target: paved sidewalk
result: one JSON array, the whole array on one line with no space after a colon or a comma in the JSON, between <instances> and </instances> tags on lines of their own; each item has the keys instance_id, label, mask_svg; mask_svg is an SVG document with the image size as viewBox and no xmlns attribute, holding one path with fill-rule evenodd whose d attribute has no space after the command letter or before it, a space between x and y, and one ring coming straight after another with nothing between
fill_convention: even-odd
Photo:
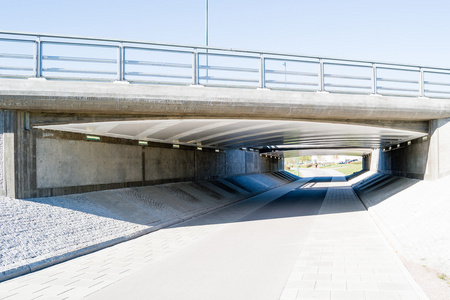
<instances>
[{"instance_id":1,"label":"paved sidewalk","mask_svg":"<svg viewBox=\"0 0 450 300\"><path fill-rule=\"evenodd\" d=\"M401 300L428 299L412 278L388 244L347 182L340 181L335 177L332 183L317 183L315 187L327 185L329 189L306 244L298 258L295 269L292 273L287 283L281 298L282 300L305 299L337 299L350 300L354 299L371 300Z\"/></svg>"}]
</instances>

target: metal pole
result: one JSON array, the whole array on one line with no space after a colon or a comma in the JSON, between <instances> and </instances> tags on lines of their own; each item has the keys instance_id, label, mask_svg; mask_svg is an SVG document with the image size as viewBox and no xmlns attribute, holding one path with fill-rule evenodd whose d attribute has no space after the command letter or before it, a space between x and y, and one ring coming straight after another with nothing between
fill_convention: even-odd
<instances>
[{"instance_id":1,"label":"metal pole","mask_svg":"<svg viewBox=\"0 0 450 300\"><path fill-rule=\"evenodd\" d=\"M285 79L284 77L285 81L285 88L286 86L287 76L286 75L287 67L287 63L285 62L282 64L284 65L284 69L285 73L284 75Z\"/></svg>"},{"instance_id":2,"label":"metal pole","mask_svg":"<svg viewBox=\"0 0 450 300\"><path fill-rule=\"evenodd\" d=\"M205 11L206 17L205 31L206 39L206 45L208 48L209 44L209 0L206 0L206 13ZM209 66L208 49L206 49L206 80L208 83L209 69L208 71Z\"/></svg>"}]
</instances>

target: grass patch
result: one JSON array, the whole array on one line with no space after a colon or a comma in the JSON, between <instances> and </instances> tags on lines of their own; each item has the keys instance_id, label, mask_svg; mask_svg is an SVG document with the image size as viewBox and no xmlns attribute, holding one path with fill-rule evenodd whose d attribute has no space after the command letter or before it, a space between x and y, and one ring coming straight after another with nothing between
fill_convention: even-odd
<instances>
[{"instance_id":1,"label":"grass patch","mask_svg":"<svg viewBox=\"0 0 450 300\"><path fill-rule=\"evenodd\" d=\"M284 170L296 176L302 177L302 176L301 172L297 172L297 170L290 169L286 170Z\"/></svg>"},{"instance_id":2,"label":"grass patch","mask_svg":"<svg viewBox=\"0 0 450 300\"><path fill-rule=\"evenodd\" d=\"M335 170L345 175L350 175L354 173L358 172L362 170L362 162L360 161L356 162L354 162L347 164L334 164L322 167L324 169L328 169Z\"/></svg>"}]
</instances>

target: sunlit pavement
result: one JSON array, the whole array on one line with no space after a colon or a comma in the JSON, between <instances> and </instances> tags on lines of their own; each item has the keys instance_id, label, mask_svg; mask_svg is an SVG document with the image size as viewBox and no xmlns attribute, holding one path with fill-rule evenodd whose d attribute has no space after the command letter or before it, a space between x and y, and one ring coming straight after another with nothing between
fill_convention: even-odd
<instances>
[{"instance_id":1,"label":"sunlit pavement","mask_svg":"<svg viewBox=\"0 0 450 300\"><path fill-rule=\"evenodd\" d=\"M0 284L0 299L77 299L85 297L95 299L317 299L427 299L395 255L348 184L340 177L319 177L289 184L220 210L166 229L21 277ZM327 175L325 170L317 170L317 175Z\"/></svg>"}]
</instances>

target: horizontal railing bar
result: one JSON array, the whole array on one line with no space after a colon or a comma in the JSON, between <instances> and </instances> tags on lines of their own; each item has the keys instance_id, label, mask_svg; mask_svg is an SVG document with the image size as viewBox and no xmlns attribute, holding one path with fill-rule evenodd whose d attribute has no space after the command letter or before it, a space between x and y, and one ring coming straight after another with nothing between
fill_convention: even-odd
<instances>
[{"instance_id":1,"label":"horizontal railing bar","mask_svg":"<svg viewBox=\"0 0 450 300\"><path fill-rule=\"evenodd\" d=\"M386 87L378 86L377 88L378 90L382 90L399 91L414 92L418 93L418 90L416 89L410 89L400 88L396 88Z\"/></svg>"},{"instance_id":2,"label":"horizontal railing bar","mask_svg":"<svg viewBox=\"0 0 450 300\"><path fill-rule=\"evenodd\" d=\"M450 69L447 69L447 72L441 71L435 71L427 69L425 69L423 70L424 74L437 74L446 75L450 75Z\"/></svg>"},{"instance_id":3,"label":"horizontal railing bar","mask_svg":"<svg viewBox=\"0 0 450 300\"><path fill-rule=\"evenodd\" d=\"M22 32L0 31L0 35L9 35L33 37L48 38L72 40L81 40L101 42L127 43L132 44L137 44L158 46L182 48L200 49L213 51L220 51L244 53L256 54L261 55L261 54L268 55L314 59L328 61L337 61L355 63L366 63L377 64L381 69L381 66L391 66L413 68L424 68L436 70L449 70L441 67L424 66L420 66L404 64L372 61L367 61L347 59L343 59L327 57L311 56L288 53L281 53L249 50L203 46L190 45L172 44L161 43L142 41L137 41L122 39L113 39L92 37L70 36L58 35L52 34L32 33Z\"/></svg>"},{"instance_id":4,"label":"horizontal railing bar","mask_svg":"<svg viewBox=\"0 0 450 300\"><path fill-rule=\"evenodd\" d=\"M291 71L273 70L265 70L266 74L268 73L273 74L290 75L304 76L317 77L318 75L318 73L313 73L301 72Z\"/></svg>"},{"instance_id":5,"label":"horizontal railing bar","mask_svg":"<svg viewBox=\"0 0 450 300\"><path fill-rule=\"evenodd\" d=\"M276 90L293 91L306 91L311 92L317 91L317 89L314 89L305 87L293 88L289 87L285 87L271 86L270 89L272 90Z\"/></svg>"},{"instance_id":6,"label":"horizontal railing bar","mask_svg":"<svg viewBox=\"0 0 450 300\"><path fill-rule=\"evenodd\" d=\"M370 89L373 87L369 86L353 85L345 85L339 84L325 83L325 86L331 87L348 88L353 88L366 89Z\"/></svg>"},{"instance_id":7,"label":"horizontal railing bar","mask_svg":"<svg viewBox=\"0 0 450 300\"><path fill-rule=\"evenodd\" d=\"M123 48L130 49L146 51L150 51L167 52L174 53L187 54L191 54L195 51L191 50L175 50L171 49L155 48L141 47L135 46L123 45Z\"/></svg>"},{"instance_id":8,"label":"horizontal railing bar","mask_svg":"<svg viewBox=\"0 0 450 300\"><path fill-rule=\"evenodd\" d=\"M372 78L371 77L357 76L338 75L336 74L324 74L325 77L330 78L337 78L346 79L363 80L372 80Z\"/></svg>"},{"instance_id":9,"label":"horizontal railing bar","mask_svg":"<svg viewBox=\"0 0 450 300\"><path fill-rule=\"evenodd\" d=\"M161 84L178 85L190 85L190 82L180 82L166 81L162 81L137 79L134 79L130 78L132 79L127 79L128 82L133 83L140 83L157 84Z\"/></svg>"},{"instance_id":10,"label":"horizontal railing bar","mask_svg":"<svg viewBox=\"0 0 450 300\"><path fill-rule=\"evenodd\" d=\"M383 69L384 70L393 70L397 71L412 72L420 72L420 67L418 66L405 66L409 68L405 68L394 67L386 66L378 66L377 64L377 69L379 70Z\"/></svg>"},{"instance_id":11,"label":"horizontal railing bar","mask_svg":"<svg viewBox=\"0 0 450 300\"><path fill-rule=\"evenodd\" d=\"M207 52L209 53L198 53L199 55L204 56L219 56L224 57L237 58L254 59L260 59L260 57L258 56L243 55L229 54L217 53L213 53Z\"/></svg>"},{"instance_id":12,"label":"horizontal railing bar","mask_svg":"<svg viewBox=\"0 0 450 300\"><path fill-rule=\"evenodd\" d=\"M408 83L419 84L419 81L409 80L394 79L390 78L377 78L377 81L391 82L404 83Z\"/></svg>"},{"instance_id":13,"label":"horizontal railing bar","mask_svg":"<svg viewBox=\"0 0 450 300\"><path fill-rule=\"evenodd\" d=\"M228 71L245 72L254 73L258 73L259 71L258 69L246 68L231 67L217 66L213 66L199 65L199 69L202 70L211 70Z\"/></svg>"},{"instance_id":14,"label":"horizontal railing bar","mask_svg":"<svg viewBox=\"0 0 450 300\"><path fill-rule=\"evenodd\" d=\"M318 83L304 82L298 82L288 81L270 80L266 80L266 83L279 84L299 85L317 86L318 86Z\"/></svg>"},{"instance_id":15,"label":"horizontal railing bar","mask_svg":"<svg viewBox=\"0 0 450 300\"><path fill-rule=\"evenodd\" d=\"M108 82L112 82L116 80L115 78L102 78L84 77L73 77L55 76L47 76L44 78L51 80L70 80L85 81L89 81Z\"/></svg>"},{"instance_id":16,"label":"horizontal railing bar","mask_svg":"<svg viewBox=\"0 0 450 300\"><path fill-rule=\"evenodd\" d=\"M158 66L167 67L186 68L192 68L192 64L188 64L170 63L155 62L147 61L139 61L129 60L125 60L126 65L127 64L134 65L139 65Z\"/></svg>"},{"instance_id":17,"label":"horizontal railing bar","mask_svg":"<svg viewBox=\"0 0 450 300\"><path fill-rule=\"evenodd\" d=\"M104 71L84 70L71 69L59 68L43 68L42 71L45 72L51 72L70 73L90 74L109 75L115 75L118 74L114 71Z\"/></svg>"},{"instance_id":18,"label":"horizontal railing bar","mask_svg":"<svg viewBox=\"0 0 450 300\"><path fill-rule=\"evenodd\" d=\"M258 80L246 79L237 79L233 78L217 77L209 76L207 77L199 77L200 80L209 80L222 81L247 82L256 83L260 82Z\"/></svg>"},{"instance_id":19,"label":"horizontal railing bar","mask_svg":"<svg viewBox=\"0 0 450 300\"><path fill-rule=\"evenodd\" d=\"M0 53L0 57L8 58L19 59L33 59L34 57L33 55L21 54L12 54L4 53Z\"/></svg>"},{"instance_id":20,"label":"horizontal railing bar","mask_svg":"<svg viewBox=\"0 0 450 300\"><path fill-rule=\"evenodd\" d=\"M438 90L426 89L424 90L425 92L434 93L445 94L449 94L450 96L450 90L448 91Z\"/></svg>"},{"instance_id":21,"label":"horizontal railing bar","mask_svg":"<svg viewBox=\"0 0 450 300\"><path fill-rule=\"evenodd\" d=\"M325 61L324 64L325 65L333 65L347 67L353 67L368 68L372 68L372 64L369 62L365 63L369 65L355 64L350 64L346 63L334 62L335 61L329 62Z\"/></svg>"},{"instance_id":22,"label":"horizontal railing bar","mask_svg":"<svg viewBox=\"0 0 450 300\"><path fill-rule=\"evenodd\" d=\"M29 75L25 75L9 74L0 74L0 78L30 78L30 76Z\"/></svg>"},{"instance_id":23,"label":"horizontal railing bar","mask_svg":"<svg viewBox=\"0 0 450 300\"><path fill-rule=\"evenodd\" d=\"M71 42L55 41L41 41L41 44L45 44L62 45L78 46L87 47L93 47L112 48L116 48L119 46L117 45L112 45L98 44L80 43Z\"/></svg>"},{"instance_id":24,"label":"horizontal railing bar","mask_svg":"<svg viewBox=\"0 0 450 300\"><path fill-rule=\"evenodd\" d=\"M218 83L209 83L210 82L202 84L209 87L213 87L230 88L255 88L255 85L245 84L228 84L222 83L224 84Z\"/></svg>"},{"instance_id":25,"label":"horizontal railing bar","mask_svg":"<svg viewBox=\"0 0 450 300\"><path fill-rule=\"evenodd\" d=\"M25 43L35 43L35 39L33 40L13 39L15 38L6 38L0 37L0 41L14 42ZM1 31L0 33L1 35Z\"/></svg>"},{"instance_id":26,"label":"horizontal railing bar","mask_svg":"<svg viewBox=\"0 0 450 300\"><path fill-rule=\"evenodd\" d=\"M304 63L313 64L317 64L320 63L316 60L314 61L306 60L297 59L285 58L269 57L265 57L266 61L284 61L289 62Z\"/></svg>"},{"instance_id":27,"label":"horizontal railing bar","mask_svg":"<svg viewBox=\"0 0 450 300\"><path fill-rule=\"evenodd\" d=\"M0 66L0 70L9 70L26 71L33 71L33 68L21 67L4 66Z\"/></svg>"},{"instance_id":28,"label":"horizontal railing bar","mask_svg":"<svg viewBox=\"0 0 450 300\"><path fill-rule=\"evenodd\" d=\"M177 75L165 74L150 73L138 72L125 72L124 76L142 76L153 77L172 78L189 79L193 78L190 76Z\"/></svg>"},{"instance_id":29,"label":"horizontal railing bar","mask_svg":"<svg viewBox=\"0 0 450 300\"><path fill-rule=\"evenodd\" d=\"M85 62L104 63L117 63L117 60L115 59L111 59L91 58L86 58L74 57L56 56L52 56L44 55L43 54L42 59L48 60L59 61L64 61L81 62Z\"/></svg>"},{"instance_id":30,"label":"horizontal railing bar","mask_svg":"<svg viewBox=\"0 0 450 300\"><path fill-rule=\"evenodd\" d=\"M437 82L431 81L424 81L425 84L433 85L448 86L450 87L450 83Z\"/></svg>"}]
</instances>

